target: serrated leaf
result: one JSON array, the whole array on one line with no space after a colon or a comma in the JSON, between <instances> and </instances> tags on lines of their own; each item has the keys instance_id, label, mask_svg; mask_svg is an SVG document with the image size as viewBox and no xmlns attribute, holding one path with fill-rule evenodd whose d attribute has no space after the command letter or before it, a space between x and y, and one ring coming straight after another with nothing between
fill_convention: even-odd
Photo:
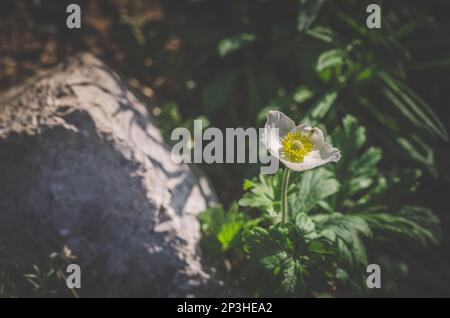
<instances>
[{"instance_id":1,"label":"serrated leaf","mask_svg":"<svg viewBox=\"0 0 450 318\"><path fill-rule=\"evenodd\" d=\"M342 126L338 126L334 131L332 135L332 139L334 144L341 149L345 149L345 159L349 158L350 160L355 159L359 151L364 144L366 140L365 128L362 126L360 126L358 121L355 117L350 115L346 115L342 121Z\"/></svg>"},{"instance_id":2,"label":"serrated leaf","mask_svg":"<svg viewBox=\"0 0 450 318\"><path fill-rule=\"evenodd\" d=\"M248 191L243 196L239 201L239 204L244 207L251 207L260 209L264 213L265 213L275 221L279 219L280 206L282 173L279 171L273 175L261 175L257 178L246 182L245 186Z\"/></svg>"},{"instance_id":3,"label":"serrated leaf","mask_svg":"<svg viewBox=\"0 0 450 318\"><path fill-rule=\"evenodd\" d=\"M228 211L225 212L221 206L217 206L210 208L203 212L198 216L201 226L203 237L202 243L204 248L209 250L212 253L224 252L236 245L240 239L240 235L244 227L252 221L248 221L244 214L239 211L236 203L233 203L230 207Z\"/></svg>"},{"instance_id":4,"label":"serrated leaf","mask_svg":"<svg viewBox=\"0 0 450 318\"><path fill-rule=\"evenodd\" d=\"M283 265L282 263L282 268L283 278L281 284L282 289L284 293L288 294L292 294L295 292L297 285L297 281L298 281L297 277L298 272L296 268L296 261L291 258L290 258Z\"/></svg>"},{"instance_id":5,"label":"serrated leaf","mask_svg":"<svg viewBox=\"0 0 450 318\"><path fill-rule=\"evenodd\" d=\"M439 219L434 215L430 209L412 206L405 206L397 213L372 213L360 214L360 217L364 219L376 232L377 237L381 239L386 239L388 235L397 235L419 242L424 245L432 244L436 244L440 242L441 234L439 226Z\"/></svg>"},{"instance_id":6,"label":"serrated leaf","mask_svg":"<svg viewBox=\"0 0 450 318\"><path fill-rule=\"evenodd\" d=\"M291 223L278 224L267 229L262 228L258 226L246 231L244 235L244 251L249 255L251 260L256 261L256 263L270 273L271 277L270 284L272 284L271 290L275 295L290 296L303 296L306 289L305 282L311 273L325 273L330 270L329 266L332 262L330 257L334 257L334 252L329 243L325 238L309 239L301 234L297 226Z\"/></svg>"},{"instance_id":7,"label":"serrated leaf","mask_svg":"<svg viewBox=\"0 0 450 318\"><path fill-rule=\"evenodd\" d=\"M334 243L337 248L340 255L350 266L359 266L362 264L367 264L367 257L364 245L359 236L372 237L372 232L369 226L363 218L353 215L344 215L340 213L333 213L331 214L321 214L312 216L313 221L316 223L319 233Z\"/></svg>"},{"instance_id":8,"label":"serrated leaf","mask_svg":"<svg viewBox=\"0 0 450 318\"><path fill-rule=\"evenodd\" d=\"M260 259L260 264L266 269L273 272L280 272L285 263L292 259L287 253L286 251L280 251L272 255L265 256Z\"/></svg>"},{"instance_id":9,"label":"serrated leaf","mask_svg":"<svg viewBox=\"0 0 450 318\"><path fill-rule=\"evenodd\" d=\"M302 232L306 234L313 232L315 230L315 226L313 221L304 213L299 213L296 218L295 221L295 223L300 230Z\"/></svg>"},{"instance_id":10,"label":"serrated leaf","mask_svg":"<svg viewBox=\"0 0 450 318\"><path fill-rule=\"evenodd\" d=\"M323 168L318 168L311 170L302 173L300 181L296 186L297 191L288 197L289 203L289 208L292 218L295 218L298 213L307 213L321 201L337 192L340 185L331 172Z\"/></svg>"}]
</instances>

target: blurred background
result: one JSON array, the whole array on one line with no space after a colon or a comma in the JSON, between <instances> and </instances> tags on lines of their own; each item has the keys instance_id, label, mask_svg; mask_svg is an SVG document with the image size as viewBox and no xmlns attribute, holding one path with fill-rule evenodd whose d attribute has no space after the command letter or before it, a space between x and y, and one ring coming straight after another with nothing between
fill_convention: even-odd
<instances>
[{"instance_id":1,"label":"blurred background","mask_svg":"<svg viewBox=\"0 0 450 318\"><path fill-rule=\"evenodd\" d=\"M445 0L412 1L300 0L232 0L224 1L202 0L93 0L89 1L3 0L0 4L0 92L8 89L41 70L54 66L68 56L81 51L93 52L120 74L134 91L146 104L168 142L173 128L183 126L192 129L193 119L203 119L205 127L263 127L267 109L279 109L297 121L307 118L313 123L321 123L330 129L340 124L345 115L351 114L365 127L368 145L380 148L384 154L379 164L380 171L397 171L408 169L420 170L420 184L415 193L407 198L408 203L431 208L440 220L443 235L440 244L423 249L410 247L400 263L391 264L394 275L407 272L397 285L393 285L388 294L396 296L450 296L450 202L448 198L450 187L450 148L448 143L450 86L450 2ZM201 165L213 183L222 203L226 207L242 196L242 180L258 175L258 165ZM382 28L370 30L366 27L366 5L377 2L382 7ZM66 5L78 2L82 11L82 28L70 30L66 26Z\"/></svg>"}]
</instances>

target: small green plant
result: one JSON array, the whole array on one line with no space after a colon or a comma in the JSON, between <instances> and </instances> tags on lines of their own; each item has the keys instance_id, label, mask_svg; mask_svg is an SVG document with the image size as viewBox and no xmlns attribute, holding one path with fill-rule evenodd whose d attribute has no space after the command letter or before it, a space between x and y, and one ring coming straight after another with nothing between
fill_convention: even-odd
<instances>
[{"instance_id":1,"label":"small green plant","mask_svg":"<svg viewBox=\"0 0 450 318\"><path fill-rule=\"evenodd\" d=\"M48 257L44 259L37 264L20 264L12 265L0 264L0 298L23 297L73 297L66 285L65 278L63 273L65 266L69 262L62 254L56 253L51 253Z\"/></svg>"},{"instance_id":2,"label":"small green plant","mask_svg":"<svg viewBox=\"0 0 450 318\"><path fill-rule=\"evenodd\" d=\"M237 247L240 242L238 238L244 228L252 224L256 224L259 220L254 220L253 222L249 222L249 218L244 214L238 210L238 205L234 202L226 212L221 206L213 207L207 210L199 216L202 227L203 239L201 242L202 248L210 254L219 254L233 248Z\"/></svg>"},{"instance_id":3,"label":"small green plant","mask_svg":"<svg viewBox=\"0 0 450 318\"><path fill-rule=\"evenodd\" d=\"M331 135L332 143L342 151L342 160L336 164L292 174L291 181L287 189L288 216L286 222L282 222L282 171L272 175L262 175L251 180L244 180L244 196L226 212L220 207L208 210L200 216L204 238L205 254L223 257L222 261L233 264L231 270L236 284L257 296L284 296L363 295L369 292L365 284L365 271L368 264L377 259L384 244L400 246L413 243L422 245L437 244L440 240L439 221L429 208L411 205L406 199L418 188L419 170L394 171L382 174L378 166L382 154L380 149L365 146L366 138L365 130L354 117L347 115ZM239 261L233 260L235 255L240 255ZM400 255L391 255L393 260Z\"/></svg>"}]
</instances>

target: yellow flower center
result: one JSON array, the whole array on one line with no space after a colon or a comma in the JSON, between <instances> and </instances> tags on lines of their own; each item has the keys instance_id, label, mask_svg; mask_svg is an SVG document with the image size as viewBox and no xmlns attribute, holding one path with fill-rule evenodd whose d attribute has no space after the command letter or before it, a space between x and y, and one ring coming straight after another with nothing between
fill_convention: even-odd
<instances>
[{"instance_id":1,"label":"yellow flower center","mask_svg":"<svg viewBox=\"0 0 450 318\"><path fill-rule=\"evenodd\" d=\"M292 162L303 162L305 156L309 154L312 151L313 147L310 136L299 131L291 132L286 135L286 136L282 138L281 142L282 146L281 151L281 156L286 159Z\"/></svg>"}]
</instances>

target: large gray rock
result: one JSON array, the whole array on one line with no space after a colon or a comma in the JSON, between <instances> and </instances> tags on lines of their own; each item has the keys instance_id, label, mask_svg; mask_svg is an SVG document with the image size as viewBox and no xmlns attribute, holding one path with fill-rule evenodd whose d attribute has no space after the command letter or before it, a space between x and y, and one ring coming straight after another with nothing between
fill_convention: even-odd
<instances>
[{"instance_id":1,"label":"large gray rock","mask_svg":"<svg viewBox=\"0 0 450 318\"><path fill-rule=\"evenodd\" d=\"M207 290L218 286L203 270L198 256L199 224L195 215L216 201L216 197L204 177L195 176L188 166L174 164L156 126L152 124L144 106L127 90L116 74L91 54L82 54L70 59L46 74L33 79L21 87L12 90L0 97L0 237L22 245L23 253L14 254L16 259L0 260L4 262L19 262L35 254L65 247L77 257L76 261L87 274L82 277L82 286L99 287L99 296L169 296L210 295Z\"/></svg>"}]
</instances>

